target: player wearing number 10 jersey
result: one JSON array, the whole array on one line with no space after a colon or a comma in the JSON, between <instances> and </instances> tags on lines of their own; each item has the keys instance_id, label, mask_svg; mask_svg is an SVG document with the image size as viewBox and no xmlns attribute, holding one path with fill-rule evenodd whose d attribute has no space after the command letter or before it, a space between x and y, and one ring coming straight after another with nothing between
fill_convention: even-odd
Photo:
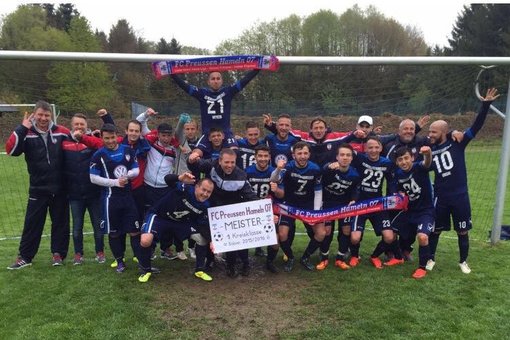
<instances>
[{"instance_id":1,"label":"player wearing number 10 jersey","mask_svg":"<svg viewBox=\"0 0 510 340\"><path fill-rule=\"evenodd\" d=\"M436 197L436 233L431 236L431 252L434 257L440 232L444 230L451 230L450 215L453 220L454 228L458 235L458 241L460 256L459 265L463 273L469 274L471 270L467 264L469 245L468 231L472 228L471 219L471 210L468 192L465 156L465 149L470 141L474 138L483 125L492 102L499 97L496 89L490 88L483 100L483 104L471 127L464 131L462 142L455 142L448 133L448 124L442 120L435 121L430 125L429 136L432 148L433 169L435 173L434 189Z\"/></svg>"}]
</instances>

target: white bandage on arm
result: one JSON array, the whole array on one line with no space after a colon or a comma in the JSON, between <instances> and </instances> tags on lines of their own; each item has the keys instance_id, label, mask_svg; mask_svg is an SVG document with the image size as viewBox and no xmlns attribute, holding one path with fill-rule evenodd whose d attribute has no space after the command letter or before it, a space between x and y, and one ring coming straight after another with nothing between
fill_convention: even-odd
<instances>
[{"instance_id":1,"label":"white bandage on arm","mask_svg":"<svg viewBox=\"0 0 510 340\"><path fill-rule=\"evenodd\" d=\"M314 192L314 210L321 210L322 206L322 190L318 190Z\"/></svg>"},{"instance_id":2,"label":"white bandage on arm","mask_svg":"<svg viewBox=\"0 0 510 340\"><path fill-rule=\"evenodd\" d=\"M90 179L91 183L101 186L106 187L120 187L118 179L110 179L102 177L98 175L90 174Z\"/></svg>"}]
</instances>

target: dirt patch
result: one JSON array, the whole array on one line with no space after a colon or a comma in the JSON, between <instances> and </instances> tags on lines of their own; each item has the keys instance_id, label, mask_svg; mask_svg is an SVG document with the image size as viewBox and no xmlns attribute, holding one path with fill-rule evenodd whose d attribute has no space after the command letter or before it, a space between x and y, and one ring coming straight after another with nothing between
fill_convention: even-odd
<instances>
[{"instance_id":1,"label":"dirt patch","mask_svg":"<svg viewBox=\"0 0 510 340\"><path fill-rule=\"evenodd\" d=\"M172 280L173 273L162 273L152 282L159 286L154 289L158 295L158 300L163 304L161 317L168 323L169 329L175 332L172 336L178 338L192 336L206 337L210 339L225 338L248 339L278 339L293 333L293 328L299 323L301 329L311 327L302 315L310 313L309 307L304 304L301 297L309 286L305 280L297 278L301 268L295 268L292 273L281 272L275 275L264 270L263 259L251 258L252 270L249 277L239 276L233 279L226 276L224 269L221 265L212 271L213 281L208 283L197 279L193 276L193 268L189 267L178 269L173 275L179 275L179 280ZM307 311L303 313L305 307Z\"/></svg>"}]
</instances>

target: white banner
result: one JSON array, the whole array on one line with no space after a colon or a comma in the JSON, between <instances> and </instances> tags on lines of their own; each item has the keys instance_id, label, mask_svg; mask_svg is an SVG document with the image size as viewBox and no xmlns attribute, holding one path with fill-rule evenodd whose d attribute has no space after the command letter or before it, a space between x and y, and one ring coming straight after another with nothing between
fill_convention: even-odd
<instances>
[{"instance_id":1,"label":"white banner","mask_svg":"<svg viewBox=\"0 0 510 340\"><path fill-rule=\"evenodd\" d=\"M277 244L277 240L276 231L273 219L272 201L268 199L249 202L208 208L208 213L210 229L215 253L219 253L231 251L258 247Z\"/></svg>"}]
</instances>

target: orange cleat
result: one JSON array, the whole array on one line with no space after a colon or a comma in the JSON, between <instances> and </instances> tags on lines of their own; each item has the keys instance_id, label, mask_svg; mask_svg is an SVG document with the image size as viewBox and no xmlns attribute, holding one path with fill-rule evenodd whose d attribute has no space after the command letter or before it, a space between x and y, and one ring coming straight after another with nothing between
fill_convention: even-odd
<instances>
[{"instance_id":1,"label":"orange cleat","mask_svg":"<svg viewBox=\"0 0 510 340\"><path fill-rule=\"evenodd\" d=\"M349 261L349 266L351 267L355 267L359 264L360 260L359 257L352 256Z\"/></svg>"},{"instance_id":2,"label":"orange cleat","mask_svg":"<svg viewBox=\"0 0 510 340\"><path fill-rule=\"evenodd\" d=\"M341 260L336 260L335 262L335 266L343 270L347 270L351 268L347 263Z\"/></svg>"},{"instance_id":3,"label":"orange cleat","mask_svg":"<svg viewBox=\"0 0 510 340\"><path fill-rule=\"evenodd\" d=\"M415 271L412 275L412 277L416 279L420 279L426 276L427 272L425 269L419 268L415 270Z\"/></svg>"},{"instance_id":4,"label":"orange cleat","mask_svg":"<svg viewBox=\"0 0 510 340\"><path fill-rule=\"evenodd\" d=\"M393 258L384 263L384 265L387 266L392 266L404 264L404 260L403 259L399 259Z\"/></svg>"},{"instance_id":5,"label":"orange cleat","mask_svg":"<svg viewBox=\"0 0 510 340\"><path fill-rule=\"evenodd\" d=\"M383 267L381 260L377 257L371 257L370 259L372 264L373 264L374 267L378 269L382 269Z\"/></svg>"},{"instance_id":6,"label":"orange cleat","mask_svg":"<svg viewBox=\"0 0 510 340\"><path fill-rule=\"evenodd\" d=\"M326 269L327 265L328 267L329 261L330 260L324 260L320 262L316 267L317 270L322 270Z\"/></svg>"}]
</instances>

